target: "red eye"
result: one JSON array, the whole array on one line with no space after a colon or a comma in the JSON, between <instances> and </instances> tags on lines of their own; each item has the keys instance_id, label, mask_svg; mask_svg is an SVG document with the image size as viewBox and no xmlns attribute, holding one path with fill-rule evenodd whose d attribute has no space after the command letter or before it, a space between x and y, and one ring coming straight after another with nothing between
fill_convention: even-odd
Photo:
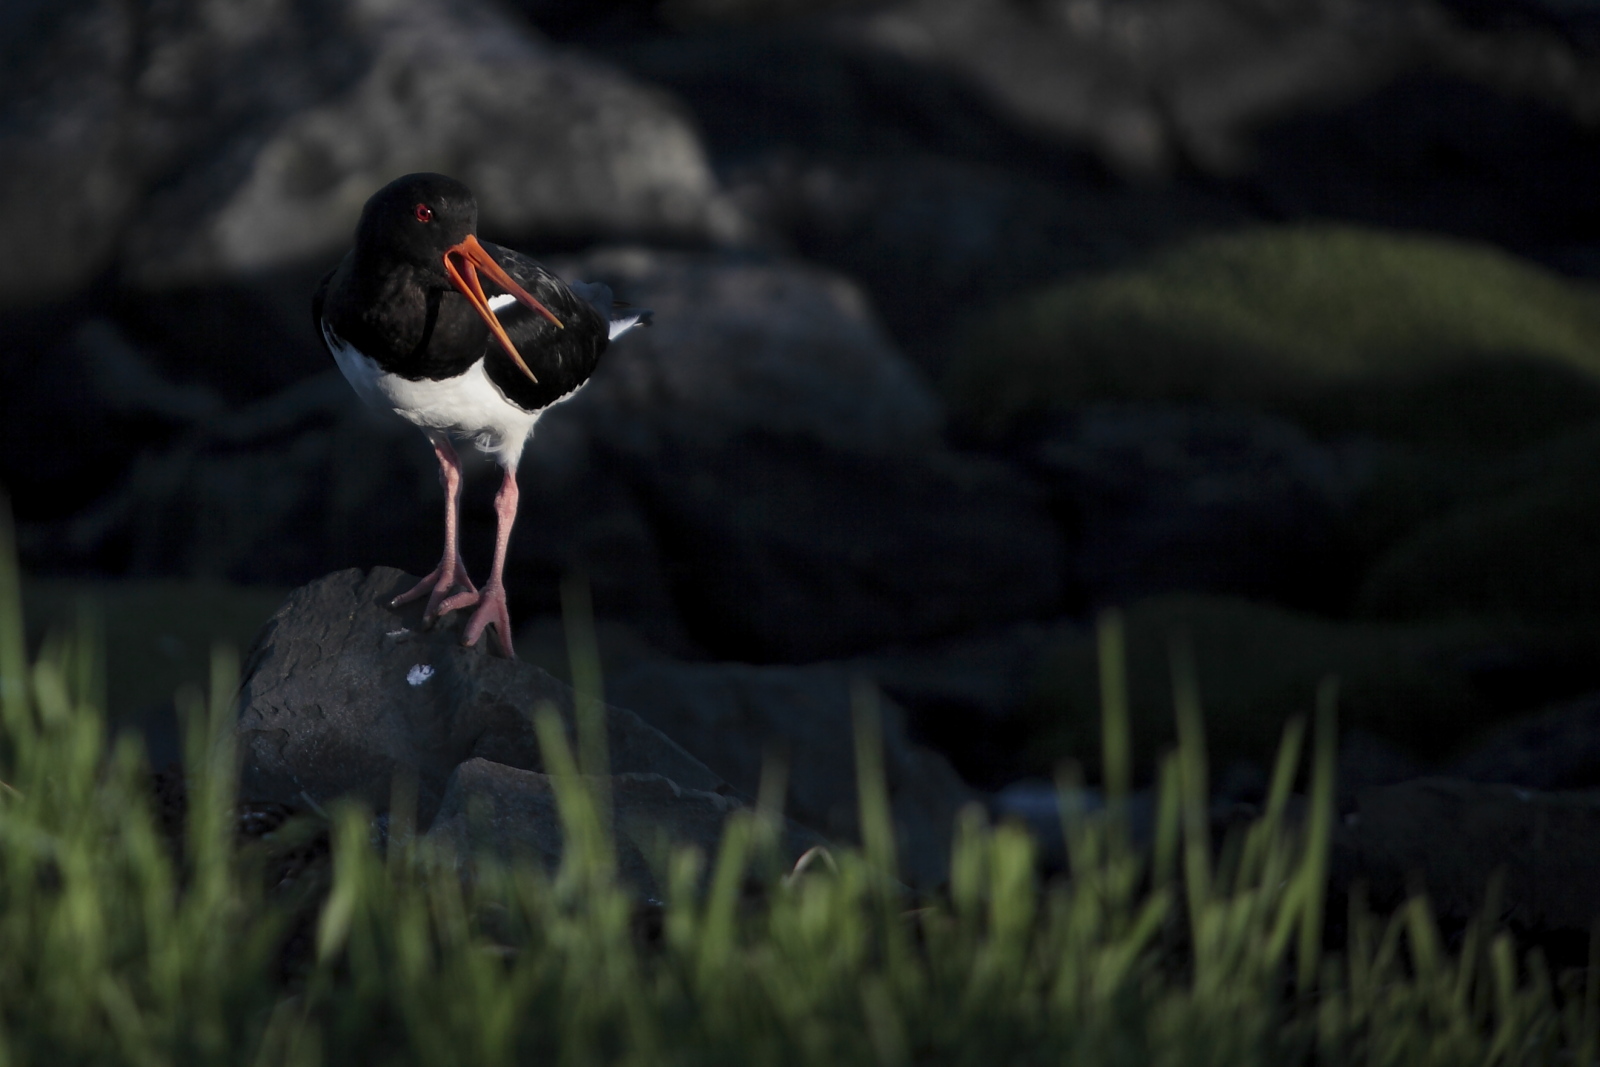
<instances>
[{"instance_id":1,"label":"red eye","mask_svg":"<svg viewBox=\"0 0 1600 1067\"><path fill-rule=\"evenodd\" d=\"M414 213L417 220L424 223L430 222L433 218L433 212L430 207L422 203L415 204Z\"/></svg>"}]
</instances>

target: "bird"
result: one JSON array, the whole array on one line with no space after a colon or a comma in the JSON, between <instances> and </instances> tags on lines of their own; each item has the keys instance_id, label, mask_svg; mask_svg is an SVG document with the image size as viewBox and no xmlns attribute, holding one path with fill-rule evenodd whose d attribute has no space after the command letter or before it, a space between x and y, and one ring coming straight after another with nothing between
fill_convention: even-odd
<instances>
[{"instance_id":1,"label":"bird","mask_svg":"<svg viewBox=\"0 0 1600 1067\"><path fill-rule=\"evenodd\" d=\"M504 579L506 554L518 507L517 464L541 414L574 395L589 379L610 342L634 328L651 324L652 312L617 304L604 283L566 282L527 255L477 238L478 202L465 183L438 173L415 173L401 176L373 193L362 210L350 251L318 284L312 299L313 324L346 379L367 406L417 425L426 435L436 455L445 492L444 550L437 567L413 587L390 600L391 609L427 596L424 620L429 626L458 609L474 608L460 638L470 648L492 627L496 652L514 658ZM469 440L498 461L503 477L495 499L496 533L492 570L481 589L473 584L460 553L458 529L463 470L452 440Z\"/></svg>"}]
</instances>

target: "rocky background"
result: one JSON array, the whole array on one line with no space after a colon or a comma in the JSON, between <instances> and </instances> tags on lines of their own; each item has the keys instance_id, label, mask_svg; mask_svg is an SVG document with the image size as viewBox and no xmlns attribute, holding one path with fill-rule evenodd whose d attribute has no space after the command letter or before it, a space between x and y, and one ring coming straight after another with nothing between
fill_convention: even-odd
<instances>
[{"instance_id":1,"label":"rocky background","mask_svg":"<svg viewBox=\"0 0 1600 1067\"><path fill-rule=\"evenodd\" d=\"M973 796L1027 814L1059 760L1098 758L1092 616L1125 606L1141 775L1171 735L1165 648L1174 631L1193 636L1221 801L1252 801L1285 717L1308 708L1320 677L1341 675L1345 799L1429 773L1540 791L1600 788L1600 248L1600 5L1587 0L303 0L12 0L0 9L0 475L16 515L34 618L42 627L91 594L109 634L112 712L171 751L169 695L219 635L246 644L290 589L344 567L428 570L437 557L442 499L424 439L364 414L309 327L309 291L343 251L364 198L396 174L428 168L458 175L478 192L485 234L656 310L656 327L616 345L585 392L543 419L521 472L522 510L507 574L523 657L561 673L560 580L584 575L598 612L608 699L642 717L748 796L768 752L799 762L795 797L815 830L849 835L848 687L864 675L885 691L908 837L935 841L954 807ZM463 518L468 564L487 566L495 478L472 470Z\"/></svg>"}]
</instances>

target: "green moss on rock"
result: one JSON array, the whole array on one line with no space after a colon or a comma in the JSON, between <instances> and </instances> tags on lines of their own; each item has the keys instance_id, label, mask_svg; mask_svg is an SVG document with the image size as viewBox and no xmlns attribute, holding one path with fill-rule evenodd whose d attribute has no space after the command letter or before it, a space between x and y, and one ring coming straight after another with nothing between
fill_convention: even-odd
<instances>
[{"instance_id":1,"label":"green moss on rock","mask_svg":"<svg viewBox=\"0 0 1600 1067\"><path fill-rule=\"evenodd\" d=\"M1422 444L1482 450L1520 445L1600 415L1600 293L1485 245L1345 227L1314 226L1256 229L1197 239L1136 268L1057 284L985 315L963 333L943 384L952 408L983 433L1001 434L1028 417L1096 399L1193 401L1246 404L1292 417L1322 433L1360 432Z\"/></svg>"}]
</instances>

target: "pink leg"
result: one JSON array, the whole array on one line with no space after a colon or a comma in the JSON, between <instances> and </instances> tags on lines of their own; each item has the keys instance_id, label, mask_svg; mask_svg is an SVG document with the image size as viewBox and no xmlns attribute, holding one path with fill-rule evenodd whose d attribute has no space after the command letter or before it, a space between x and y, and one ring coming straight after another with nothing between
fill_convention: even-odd
<instances>
[{"instance_id":1,"label":"pink leg","mask_svg":"<svg viewBox=\"0 0 1600 1067\"><path fill-rule=\"evenodd\" d=\"M515 520L519 496L515 467L506 467L501 488L496 496L497 530L494 558L490 577L480 593L467 600L464 593L446 600L441 610L446 611L476 603L477 607L463 632L462 643L467 646L473 646L488 626L494 625L497 651L508 658L514 658L509 619L503 582L503 572L511 531Z\"/></svg>"},{"instance_id":2,"label":"pink leg","mask_svg":"<svg viewBox=\"0 0 1600 1067\"><path fill-rule=\"evenodd\" d=\"M476 602L478 593L468 574L459 552L458 518L462 479L460 461L447 436L443 432L431 431L429 435L440 466L440 479L446 493L445 546L439 565L413 588L390 600L390 607L394 608L410 602L425 594L430 594L423 621L430 623L449 611ZM464 586L466 591L450 596L457 586Z\"/></svg>"}]
</instances>

